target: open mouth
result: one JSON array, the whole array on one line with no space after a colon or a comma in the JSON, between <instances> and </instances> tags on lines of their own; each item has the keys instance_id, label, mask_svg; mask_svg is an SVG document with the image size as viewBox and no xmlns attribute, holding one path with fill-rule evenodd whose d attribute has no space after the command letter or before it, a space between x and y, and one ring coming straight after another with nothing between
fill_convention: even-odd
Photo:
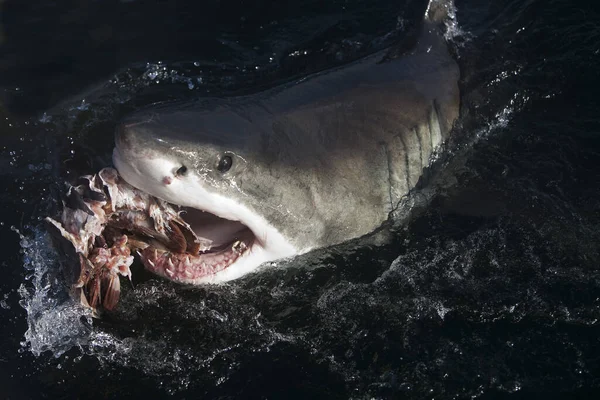
<instances>
[{"instance_id":1,"label":"open mouth","mask_svg":"<svg viewBox=\"0 0 600 400\"><path fill-rule=\"evenodd\" d=\"M105 169L98 174L107 190L110 199L109 212L106 219L105 237L110 244L116 242L124 234L128 239L127 247L139 255L144 266L153 273L174 281L193 284L215 281L218 273L224 271L260 247L260 243L250 228L241 222L222 218L210 212L192 207L179 206L156 197L149 193L129 185L118 172L112 169Z\"/></svg>"},{"instance_id":2,"label":"open mouth","mask_svg":"<svg viewBox=\"0 0 600 400\"><path fill-rule=\"evenodd\" d=\"M139 253L146 268L159 275L172 280L192 284L230 282L255 270L265 262L281 259L298 254L299 250L274 226L261 214L244 204L250 197L236 188L228 192L223 192L209 180L191 171L183 175L177 173L181 167L181 162L170 159L148 149L143 155L136 153L129 142L117 139L113 155L113 162L121 178L119 183L152 198L164 209L170 208L176 215L169 214L172 223L168 225L168 236L175 239L176 243L171 239L158 244L151 240ZM154 214L149 209L148 214L154 218Z\"/></svg>"},{"instance_id":3,"label":"open mouth","mask_svg":"<svg viewBox=\"0 0 600 400\"><path fill-rule=\"evenodd\" d=\"M169 225L168 241L160 240L155 237L146 242L146 247L142 242L138 251L142 262L146 268L156 274L175 281L186 283L198 283L208 280L213 276L229 267L252 250L256 238L252 231L240 222L227 220L204 211L188 207L180 207L179 220L174 220Z\"/></svg>"},{"instance_id":4,"label":"open mouth","mask_svg":"<svg viewBox=\"0 0 600 400\"><path fill-rule=\"evenodd\" d=\"M81 302L95 310L101 306L105 309L113 309L117 304L120 291L119 276L132 277L130 267L134 260L134 254L138 254L145 267L152 272L173 281L191 284L220 282L236 278L253 269L263 261L265 247L252 230L243 223L226 219L196 208L176 206L130 185L112 168L105 168L97 174L80 177L76 186L71 186L65 197L64 207L59 220L46 218L50 232L65 254L75 254L72 271L67 267L68 280L75 297L81 297Z\"/></svg>"}]
</instances>

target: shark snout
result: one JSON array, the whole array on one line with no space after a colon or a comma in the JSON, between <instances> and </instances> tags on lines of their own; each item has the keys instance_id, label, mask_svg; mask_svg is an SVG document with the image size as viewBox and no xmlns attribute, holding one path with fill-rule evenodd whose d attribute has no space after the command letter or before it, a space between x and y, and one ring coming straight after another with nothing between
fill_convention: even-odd
<instances>
[{"instance_id":1,"label":"shark snout","mask_svg":"<svg viewBox=\"0 0 600 400\"><path fill-rule=\"evenodd\" d=\"M113 163L122 175L131 183L135 182L134 186L141 187L145 185L151 185L153 189L169 186L177 180L185 179L188 174L188 165L178 154L173 152L173 145L164 135L164 127L160 125L158 117L147 114L145 115L129 117L117 126L115 134L115 148L113 154Z\"/></svg>"}]
</instances>

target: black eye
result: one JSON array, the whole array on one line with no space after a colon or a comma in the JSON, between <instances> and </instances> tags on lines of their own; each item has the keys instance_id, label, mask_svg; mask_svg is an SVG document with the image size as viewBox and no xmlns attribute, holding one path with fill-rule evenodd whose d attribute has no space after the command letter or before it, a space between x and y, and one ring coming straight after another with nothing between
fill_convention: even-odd
<instances>
[{"instance_id":1,"label":"black eye","mask_svg":"<svg viewBox=\"0 0 600 400\"><path fill-rule=\"evenodd\" d=\"M225 155L221 157L217 166L217 169L222 173L229 171L232 166L233 161L230 155Z\"/></svg>"},{"instance_id":2,"label":"black eye","mask_svg":"<svg viewBox=\"0 0 600 400\"><path fill-rule=\"evenodd\" d=\"M185 166L181 166L178 170L177 168L176 175L179 176L185 176L187 172L187 167Z\"/></svg>"}]
</instances>

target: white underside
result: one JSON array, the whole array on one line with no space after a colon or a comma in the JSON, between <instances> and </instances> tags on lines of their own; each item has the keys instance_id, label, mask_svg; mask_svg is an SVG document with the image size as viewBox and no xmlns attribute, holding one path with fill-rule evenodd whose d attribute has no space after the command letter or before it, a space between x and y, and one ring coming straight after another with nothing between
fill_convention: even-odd
<instances>
[{"instance_id":1,"label":"white underside","mask_svg":"<svg viewBox=\"0 0 600 400\"><path fill-rule=\"evenodd\" d=\"M165 159L145 157L132 160L126 163L116 147L113 152L113 162L120 175L131 185L154 196L171 203L206 211L219 217L235 221L239 221L250 229L256 237L253 246L244 252L237 260L225 269L213 275L198 279L193 283L218 283L236 279L255 270L264 263L292 256L298 254L298 250L292 245L272 226L262 217L253 212L243 205L230 198L208 191L199 178L189 174L184 178L174 177L169 185L163 184L164 176L170 176L179 166Z\"/></svg>"}]
</instances>

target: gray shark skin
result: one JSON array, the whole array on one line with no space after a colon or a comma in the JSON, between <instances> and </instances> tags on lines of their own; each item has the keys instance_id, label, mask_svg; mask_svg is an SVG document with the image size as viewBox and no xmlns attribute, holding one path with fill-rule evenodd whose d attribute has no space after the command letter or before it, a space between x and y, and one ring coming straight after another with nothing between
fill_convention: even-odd
<instances>
[{"instance_id":1,"label":"gray shark skin","mask_svg":"<svg viewBox=\"0 0 600 400\"><path fill-rule=\"evenodd\" d=\"M120 174L133 186L174 204L204 211L237 223L223 221L219 235L230 235L242 225L249 228L256 239L249 252L225 270L189 283L218 282L238 278L265 262L304 253L313 249L333 245L368 234L380 226L403 197L415 186L434 151L448 136L459 113L459 69L449 52L439 25L425 19L415 46L395 58L390 51L382 51L343 67L311 76L301 81L252 95L228 98L207 98L190 103L161 106L136 113L123 122L117 129L113 161Z\"/></svg>"}]
</instances>

